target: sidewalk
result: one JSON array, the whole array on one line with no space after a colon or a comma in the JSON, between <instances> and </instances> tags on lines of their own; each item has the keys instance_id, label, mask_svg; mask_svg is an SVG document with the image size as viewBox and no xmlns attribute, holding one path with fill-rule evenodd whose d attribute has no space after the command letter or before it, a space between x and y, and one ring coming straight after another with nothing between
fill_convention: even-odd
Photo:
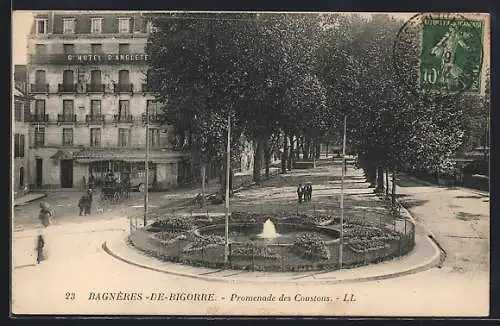
<instances>
[{"instance_id":1,"label":"sidewalk","mask_svg":"<svg viewBox=\"0 0 500 326\"><path fill-rule=\"evenodd\" d=\"M47 196L47 194L41 193L36 193L32 192L34 193L29 193L14 199L14 206L21 206L36 200L43 198Z\"/></svg>"}]
</instances>

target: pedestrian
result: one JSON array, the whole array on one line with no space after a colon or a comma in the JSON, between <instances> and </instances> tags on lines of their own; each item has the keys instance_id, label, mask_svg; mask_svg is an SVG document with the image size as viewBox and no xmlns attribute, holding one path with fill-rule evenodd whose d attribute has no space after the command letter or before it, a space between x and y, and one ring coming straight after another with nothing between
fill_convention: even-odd
<instances>
[{"instance_id":1,"label":"pedestrian","mask_svg":"<svg viewBox=\"0 0 500 326\"><path fill-rule=\"evenodd\" d=\"M51 223L52 214L53 214L48 203L44 202L41 202L40 205L39 219L44 227L48 227Z\"/></svg>"},{"instance_id":2,"label":"pedestrian","mask_svg":"<svg viewBox=\"0 0 500 326\"><path fill-rule=\"evenodd\" d=\"M79 216L90 214L91 199L89 195L89 192L88 191L84 193L79 200L78 205L80 211L79 212Z\"/></svg>"},{"instance_id":3,"label":"pedestrian","mask_svg":"<svg viewBox=\"0 0 500 326\"><path fill-rule=\"evenodd\" d=\"M302 202L303 197L304 193L304 190L301 184L299 184L297 189L298 201L300 205Z\"/></svg>"},{"instance_id":4,"label":"pedestrian","mask_svg":"<svg viewBox=\"0 0 500 326\"><path fill-rule=\"evenodd\" d=\"M307 186L307 191L308 201L311 201L312 197L312 184L309 183Z\"/></svg>"},{"instance_id":5,"label":"pedestrian","mask_svg":"<svg viewBox=\"0 0 500 326\"><path fill-rule=\"evenodd\" d=\"M37 257L37 264L38 264L45 259L44 252L45 242L42 234L40 232L37 237L36 247Z\"/></svg>"},{"instance_id":6,"label":"pedestrian","mask_svg":"<svg viewBox=\"0 0 500 326\"><path fill-rule=\"evenodd\" d=\"M93 189L95 185L95 179L92 173L90 173L90 175L88 179L88 189Z\"/></svg>"},{"instance_id":7,"label":"pedestrian","mask_svg":"<svg viewBox=\"0 0 500 326\"><path fill-rule=\"evenodd\" d=\"M91 210L93 199L93 193L92 189L88 189L87 191L88 199L88 205L86 206L87 210L86 209L86 214L90 215L91 214Z\"/></svg>"}]
</instances>

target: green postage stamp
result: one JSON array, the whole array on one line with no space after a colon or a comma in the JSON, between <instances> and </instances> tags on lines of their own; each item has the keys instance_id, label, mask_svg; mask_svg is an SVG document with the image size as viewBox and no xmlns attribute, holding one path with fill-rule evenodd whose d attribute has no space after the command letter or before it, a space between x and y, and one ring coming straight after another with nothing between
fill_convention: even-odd
<instances>
[{"instance_id":1,"label":"green postage stamp","mask_svg":"<svg viewBox=\"0 0 500 326\"><path fill-rule=\"evenodd\" d=\"M422 21L422 35L419 78L421 91L434 92L464 92L479 93L481 86L481 76L483 53L483 21L456 17L437 17L427 16Z\"/></svg>"}]
</instances>

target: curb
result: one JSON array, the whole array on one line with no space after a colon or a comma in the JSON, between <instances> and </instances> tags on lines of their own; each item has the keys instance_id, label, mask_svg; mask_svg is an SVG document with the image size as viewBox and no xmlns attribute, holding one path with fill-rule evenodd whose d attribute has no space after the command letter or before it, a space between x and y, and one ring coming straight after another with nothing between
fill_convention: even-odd
<instances>
[{"instance_id":1,"label":"curb","mask_svg":"<svg viewBox=\"0 0 500 326\"><path fill-rule=\"evenodd\" d=\"M15 204L15 202L13 206L16 207L23 206L31 202L47 197L47 194L45 193L42 194L41 193L39 197L35 197L32 199L24 201L21 203Z\"/></svg>"},{"instance_id":2,"label":"curb","mask_svg":"<svg viewBox=\"0 0 500 326\"><path fill-rule=\"evenodd\" d=\"M162 268L154 267L139 263L119 255L110 248L108 242L103 242L102 249L108 254L114 258L130 265L170 275L220 283L245 284L279 283L300 285L301 284L335 284L356 283L381 280L399 277L417 273L430 269L438 265L441 259L441 253L437 245L427 236L421 236L426 240L430 242L435 251L431 258L427 259L424 263L409 269L396 272L378 275L363 277L339 279L329 279L297 280L280 280L272 279L268 280L264 279L259 280L239 279L231 279L219 277L201 276L201 275L171 271ZM314 278L314 274L310 275L305 276Z\"/></svg>"}]
</instances>

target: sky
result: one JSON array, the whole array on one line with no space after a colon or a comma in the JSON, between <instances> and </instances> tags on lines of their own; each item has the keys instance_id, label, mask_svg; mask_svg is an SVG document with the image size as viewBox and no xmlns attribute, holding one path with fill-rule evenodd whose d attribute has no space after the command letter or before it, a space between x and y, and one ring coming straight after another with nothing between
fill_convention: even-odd
<instances>
[{"instance_id":1,"label":"sky","mask_svg":"<svg viewBox=\"0 0 500 326\"><path fill-rule=\"evenodd\" d=\"M12 58L13 64L26 64L27 58L27 37L29 33L33 20L33 16L32 12L26 11L14 11L12 18L12 41Z\"/></svg>"}]
</instances>

